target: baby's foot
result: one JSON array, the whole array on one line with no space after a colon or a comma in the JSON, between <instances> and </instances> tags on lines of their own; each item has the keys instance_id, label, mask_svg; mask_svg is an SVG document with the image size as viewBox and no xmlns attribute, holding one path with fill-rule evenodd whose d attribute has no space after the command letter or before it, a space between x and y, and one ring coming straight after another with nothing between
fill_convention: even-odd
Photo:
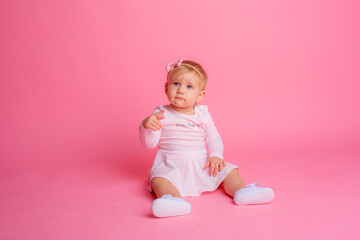
<instances>
[{"instance_id":1,"label":"baby's foot","mask_svg":"<svg viewBox=\"0 0 360 240\"><path fill-rule=\"evenodd\" d=\"M247 185L247 188L244 188L237 191L234 196L234 201L237 205L256 204L263 204L268 203L272 201L274 197L274 193L272 189L270 188L259 187L257 183L255 183Z\"/></svg>"},{"instance_id":2,"label":"baby's foot","mask_svg":"<svg viewBox=\"0 0 360 240\"><path fill-rule=\"evenodd\" d=\"M170 196L172 195L165 195L153 201L152 205L152 209L154 216L159 217L169 217L174 216L183 215L187 214L191 212L191 205L183 199L182 198L174 197Z\"/></svg>"}]
</instances>

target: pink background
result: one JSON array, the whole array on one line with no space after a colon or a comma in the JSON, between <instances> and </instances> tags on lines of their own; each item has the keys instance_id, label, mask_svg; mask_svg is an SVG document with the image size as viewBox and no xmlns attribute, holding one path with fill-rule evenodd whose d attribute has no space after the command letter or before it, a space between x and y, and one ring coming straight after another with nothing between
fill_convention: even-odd
<instances>
[{"instance_id":1,"label":"pink background","mask_svg":"<svg viewBox=\"0 0 360 240\"><path fill-rule=\"evenodd\" d=\"M242 237L246 239L358 239L359 192L360 127L360 1L337 1L284 1L236 0L210 1L127 1L103 0L85 1L5 0L0 3L0 239L141 239L145 237L160 239L192 237ZM240 173L248 183L255 181L275 189L276 197L273 203L261 206L236 207L221 190L188 200L193 205L193 214L179 218L157 219L151 217L150 207L153 197L145 191L144 180L147 170L151 166L155 151L145 149L138 140L138 127L140 120L150 114L157 105L168 104L163 88L166 76L165 65L180 57L200 62L209 74L207 94L203 104L207 104L225 144L225 160L240 166Z\"/></svg>"}]
</instances>

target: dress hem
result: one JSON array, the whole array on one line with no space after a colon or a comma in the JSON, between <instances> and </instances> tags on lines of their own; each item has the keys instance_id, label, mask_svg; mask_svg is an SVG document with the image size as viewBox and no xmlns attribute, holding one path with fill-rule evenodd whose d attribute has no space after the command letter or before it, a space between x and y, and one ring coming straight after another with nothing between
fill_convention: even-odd
<instances>
[{"instance_id":1,"label":"dress hem","mask_svg":"<svg viewBox=\"0 0 360 240\"><path fill-rule=\"evenodd\" d=\"M214 187L207 189L200 190L199 192L195 193L185 193L183 194L179 188L172 180L165 176L161 175L156 175L149 177L147 188L147 189L149 192L153 192L153 190L151 186L151 180L154 178L158 177L163 178L167 180L172 183L179 192L182 197L188 197L199 196L203 193L206 192L210 192L214 191L219 188L220 185L233 169L238 169L239 167L235 165L233 165L233 166L227 169L227 170L214 186Z\"/></svg>"}]
</instances>

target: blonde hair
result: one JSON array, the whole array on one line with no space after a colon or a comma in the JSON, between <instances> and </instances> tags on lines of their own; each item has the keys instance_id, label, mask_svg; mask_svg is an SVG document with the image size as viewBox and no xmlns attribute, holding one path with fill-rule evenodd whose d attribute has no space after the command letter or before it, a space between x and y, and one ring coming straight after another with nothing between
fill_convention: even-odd
<instances>
[{"instance_id":1,"label":"blonde hair","mask_svg":"<svg viewBox=\"0 0 360 240\"><path fill-rule=\"evenodd\" d=\"M207 75L205 71L200 64L194 61L188 60L183 60L180 66L175 67L167 73L167 79L168 83L173 77L185 72L194 72L200 79L201 80L200 85L201 90L205 90L207 83Z\"/></svg>"}]
</instances>

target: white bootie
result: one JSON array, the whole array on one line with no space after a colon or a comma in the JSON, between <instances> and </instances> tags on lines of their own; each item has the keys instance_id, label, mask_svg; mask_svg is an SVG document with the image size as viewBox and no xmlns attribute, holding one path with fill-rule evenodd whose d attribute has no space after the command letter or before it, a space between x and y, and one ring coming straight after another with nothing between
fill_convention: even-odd
<instances>
[{"instance_id":1,"label":"white bootie","mask_svg":"<svg viewBox=\"0 0 360 240\"><path fill-rule=\"evenodd\" d=\"M259 187L257 183L255 183L247 185L247 188L244 188L237 191L234 196L234 201L237 205L256 204L263 204L268 203L272 201L274 197L274 193L272 189L270 188Z\"/></svg>"},{"instance_id":2,"label":"white bootie","mask_svg":"<svg viewBox=\"0 0 360 240\"><path fill-rule=\"evenodd\" d=\"M191 205L183 199L182 198L174 197L170 195L165 195L153 201L152 205L152 209L154 216L159 217L167 217L183 215L187 214L191 212Z\"/></svg>"}]
</instances>

